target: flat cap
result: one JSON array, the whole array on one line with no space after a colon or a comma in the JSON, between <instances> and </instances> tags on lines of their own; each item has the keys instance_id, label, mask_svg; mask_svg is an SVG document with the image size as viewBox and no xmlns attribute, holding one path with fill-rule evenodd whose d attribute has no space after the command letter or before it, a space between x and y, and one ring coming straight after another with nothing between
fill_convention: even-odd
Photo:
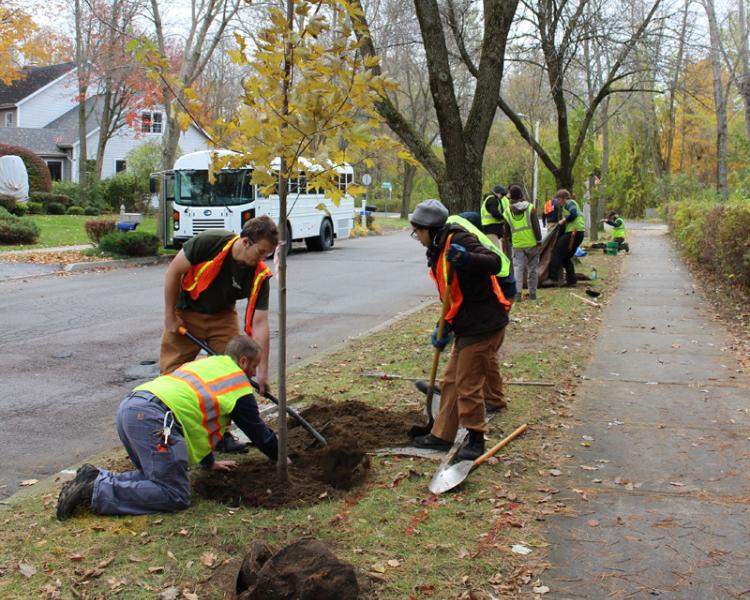
<instances>
[{"instance_id":1,"label":"flat cap","mask_svg":"<svg viewBox=\"0 0 750 600\"><path fill-rule=\"evenodd\" d=\"M417 205L410 218L410 223L416 226L425 228L438 227L445 225L449 213L447 208L438 200L430 199L422 202Z\"/></svg>"}]
</instances>

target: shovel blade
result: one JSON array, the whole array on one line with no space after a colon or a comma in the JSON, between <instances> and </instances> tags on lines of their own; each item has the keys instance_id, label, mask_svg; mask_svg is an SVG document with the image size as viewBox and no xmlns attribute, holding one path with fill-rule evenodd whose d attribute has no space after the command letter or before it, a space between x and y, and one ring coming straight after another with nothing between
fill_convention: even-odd
<instances>
[{"instance_id":1,"label":"shovel blade","mask_svg":"<svg viewBox=\"0 0 750 600\"><path fill-rule=\"evenodd\" d=\"M469 474L474 466L474 462L470 460L464 460L449 466L436 472L429 485L429 491L434 494L441 494L454 488L461 484Z\"/></svg>"}]
</instances>

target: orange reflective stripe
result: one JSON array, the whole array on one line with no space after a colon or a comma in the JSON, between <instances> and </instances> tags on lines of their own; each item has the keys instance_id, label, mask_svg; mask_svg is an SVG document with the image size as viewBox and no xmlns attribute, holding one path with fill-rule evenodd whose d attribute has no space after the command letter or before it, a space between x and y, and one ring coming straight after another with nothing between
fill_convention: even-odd
<instances>
[{"instance_id":1,"label":"orange reflective stripe","mask_svg":"<svg viewBox=\"0 0 750 600\"><path fill-rule=\"evenodd\" d=\"M255 308L261 287L264 281L272 276L271 271L263 261L259 261L256 267L250 292L248 296L248 301L245 314L245 331L247 335L252 336L252 320L255 312Z\"/></svg>"},{"instance_id":2,"label":"orange reflective stripe","mask_svg":"<svg viewBox=\"0 0 750 600\"><path fill-rule=\"evenodd\" d=\"M179 380L189 385L196 394L199 401L199 407L203 416L203 420L202 424L208 435L211 448L213 449L222 436L221 427L219 421L219 417L220 411L216 395L207 383L201 379L198 375L185 369L178 369L168 376Z\"/></svg>"},{"instance_id":3,"label":"orange reflective stripe","mask_svg":"<svg viewBox=\"0 0 750 600\"><path fill-rule=\"evenodd\" d=\"M182 282L182 289L188 292L193 300L196 300L200 295L213 281L220 271L226 257L229 253L234 243L240 236L237 235L228 241L219 253L214 258L192 266L184 276Z\"/></svg>"},{"instance_id":4,"label":"orange reflective stripe","mask_svg":"<svg viewBox=\"0 0 750 600\"><path fill-rule=\"evenodd\" d=\"M244 374L235 374L208 382L208 386L210 387L211 391L218 395L244 387L252 388L247 378Z\"/></svg>"}]
</instances>

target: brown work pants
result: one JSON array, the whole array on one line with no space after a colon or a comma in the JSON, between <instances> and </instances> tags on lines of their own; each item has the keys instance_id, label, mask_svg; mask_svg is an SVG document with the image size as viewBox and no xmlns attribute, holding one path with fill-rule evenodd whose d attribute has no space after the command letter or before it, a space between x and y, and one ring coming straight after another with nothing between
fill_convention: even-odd
<instances>
[{"instance_id":1,"label":"brown work pants","mask_svg":"<svg viewBox=\"0 0 750 600\"><path fill-rule=\"evenodd\" d=\"M486 431L485 418L485 403L505 406L502 377L500 373L497 353L504 340L505 327L490 337L462 348L455 344L443 378L440 409L432 429L432 435L447 441L453 441L459 427L480 431Z\"/></svg>"},{"instance_id":2,"label":"brown work pants","mask_svg":"<svg viewBox=\"0 0 750 600\"><path fill-rule=\"evenodd\" d=\"M228 341L234 336L239 334L240 330L236 310L231 309L214 314L207 314L191 311L185 311L177 309L176 313L183 321L186 328L191 334L204 341L217 353L223 353ZM165 330L162 337L160 356L160 373L165 374L171 372L183 364L194 360L200 351L198 347L186 337L178 333L169 332Z\"/></svg>"}]
</instances>

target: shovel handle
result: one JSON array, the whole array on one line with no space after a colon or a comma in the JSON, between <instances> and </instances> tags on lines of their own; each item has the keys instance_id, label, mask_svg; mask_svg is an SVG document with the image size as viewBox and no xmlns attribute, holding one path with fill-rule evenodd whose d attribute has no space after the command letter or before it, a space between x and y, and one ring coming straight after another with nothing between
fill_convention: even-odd
<instances>
[{"instance_id":1,"label":"shovel handle","mask_svg":"<svg viewBox=\"0 0 750 600\"><path fill-rule=\"evenodd\" d=\"M441 314L440 319L438 324L437 339L441 339L445 330L446 316L450 306L450 287L453 277L453 265L449 262L447 266L446 274L447 284L444 297L442 301ZM427 412L430 419L435 418L432 414L432 399L434 394L437 375L441 352L441 348L435 348L428 391L426 399Z\"/></svg>"},{"instance_id":2,"label":"shovel handle","mask_svg":"<svg viewBox=\"0 0 750 600\"><path fill-rule=\"evenodd\" d=\"M525 423L520 426L508 436L499 442L489 450L475 460L473 464L475 468L479 466L494 455L499 450L524 432L529 425Z\"/></svg>"}]
</instances>

